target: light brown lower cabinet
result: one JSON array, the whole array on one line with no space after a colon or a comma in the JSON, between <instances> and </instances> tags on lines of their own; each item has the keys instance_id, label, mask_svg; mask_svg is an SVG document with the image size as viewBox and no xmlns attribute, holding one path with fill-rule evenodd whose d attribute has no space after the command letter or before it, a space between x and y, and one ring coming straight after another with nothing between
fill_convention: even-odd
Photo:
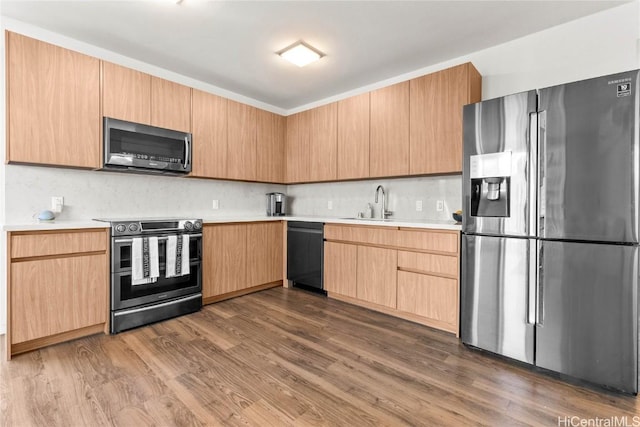
<instances>
[{"instance_id":1,"label":"light brown lower cabinet","mask_svg":"<svg viewBox=\"0 0 640 427\"><path fill-rule=\"evenodd\" d=\"M242 295L260 290L282 285L283 276L282 272L283 262L283 227L281 221L273 222L241 223L205 225L203 232L203 303L207 304Z\"/></svg>"},{"instance_id":2,"label":"light brown lower cabinet","mask_svg":"<svg viewBox=\"0 0 640 427\"><path fill-rule=\"evenodd\" d=\"M392 308L396 308L396 292L397 250L365 246L358 246L357 253L357 268L356 272L357 294L358 299L368 302Z\"/></svg>"},{"instance_id":3,"label":"light brown lower cabinet","mask_svg":"<svg viewBox=\"0 0 640 427\"><path fill-rule=\"evenodd\" d=\"M325 242L324 249L324 289L328 292L355 298L357 297L356 282L357 254L358 247L356 245L331 242Z\"/></svg>"},{"instance_id":4,"label":"light brown lower cabinet","mask_svg":"<svg viewBox=\"0 0 640 427\"><path fill-rule=\"evenodd\" d=\"M56 343L100 332L108 333L108 310L109 276L108 233L106 229L90 230L67 230L59 232L11 232L8 236L9 270L8 278L9 312L9 321L7 337L7 357Z\"/></svg>"},{"instance_id":5,"label":"light brown lower cabinet","mask_svg":"<svg viewBox=\"0 0 640 427\"><path fill-rule=\"evenodd\" d=\"M324 283L328 296L456 334L459 334L459 232L454 230L411 229L394 227L336 225L330 224L325 226Z\"/></svg>"}]
</instances>

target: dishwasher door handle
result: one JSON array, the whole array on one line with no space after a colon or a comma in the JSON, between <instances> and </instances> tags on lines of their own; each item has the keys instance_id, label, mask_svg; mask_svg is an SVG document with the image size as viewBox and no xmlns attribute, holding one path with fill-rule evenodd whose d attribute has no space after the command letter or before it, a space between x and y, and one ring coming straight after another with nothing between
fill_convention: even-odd
<instances>
[{"instance_id":1,"label":"dishwasher door handle","mask_svg":"<svg viewBox=\"0 0 640 427\"><path fill-rule=\"evenodd\" d=\"M289 228L288 231L297 233L299 232L301 233L318 234L322 235L323 234L323 230L316 229L296 228Z\"/></svg>"}]
</instances>

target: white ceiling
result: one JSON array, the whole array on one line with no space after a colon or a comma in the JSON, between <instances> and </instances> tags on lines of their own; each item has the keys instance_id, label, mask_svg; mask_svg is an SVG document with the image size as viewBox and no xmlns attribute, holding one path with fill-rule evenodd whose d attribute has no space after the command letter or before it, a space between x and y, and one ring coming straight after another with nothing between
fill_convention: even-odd
<instances>
[{"instance_id":1,"label":"white ceiling","mask_svg":"<svg viewBox=\"0 0 640 427\"><path fill-rule=\"evenodd\" d=\"M9 1L1 0L0 13L4 16L33 25L193 78L282 109L287 110L448 60L619 5L628 1L298 1L221 1L185 0L179 5L167 0L127 1ZM304 68L299 68L281 59L275 52L301 39L327 54L325 58Z\"/></svg>"}]
</instances>

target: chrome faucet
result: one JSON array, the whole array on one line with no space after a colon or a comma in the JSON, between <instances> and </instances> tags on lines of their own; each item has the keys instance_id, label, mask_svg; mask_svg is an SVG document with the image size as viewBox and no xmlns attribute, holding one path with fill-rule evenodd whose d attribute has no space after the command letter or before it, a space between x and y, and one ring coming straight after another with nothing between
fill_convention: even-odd
<instances>
[{"instance_id":1,"label":"chrome faucet","mask_svg":"<svg viewBox=\"0 0 640 427\"><path fill-rule=\"evenodd\" d=\"M380 211L381 212L380 217L381 219L385 219L393 213L387 210L386 200L386 196L384 188L381 184L376 188L375 197L375 203L378 203L378 194L380 190L382 193L382 205Z\"/></svg>"}]
</instances>

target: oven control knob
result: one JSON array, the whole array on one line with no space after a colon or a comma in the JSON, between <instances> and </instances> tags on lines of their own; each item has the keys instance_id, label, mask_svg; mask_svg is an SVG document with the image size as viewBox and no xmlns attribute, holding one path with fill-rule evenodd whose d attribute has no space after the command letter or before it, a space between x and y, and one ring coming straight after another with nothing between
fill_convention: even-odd
<instances>
[{"instance_id":1,"label":"oven control knob","mask_svg":"<svg viewBox=\"0 0 640 427\"><path fill-rule=\"evenodd\" d=\"M193 225L192 222L188 221L187 220L184 224L184 226L185 230L190 231L193 229Z\"/></svg>"},{"instance_id":2,"label":"oven control knob","mask_svg":"<svg viewBox=\"0 0 640 427\"><path fill-rule=\"evenodd\" d=\"M200 220L196 220L193 225L194 226L194 230L201 230L202 228L202 222Z\"/></svg>"},{"instance_id":3,"label":"oven control knob","mask_svg":"<svg viewBox=\"0 0 640 427\"><path fill-rule=\"evenodd\" d=\"M115 231L119 233L122 233L126 231L126 227L125 224L117 224L115 227Z\"/></svg>"},{"instance_id":4,"label":"oven control knob","mask_svg":"<svg viewBox=\"0 0 640 427\"><path fill-rule=\"evenodd\" d=\"M130 223L132 224L129 224L128 228L130 232L137 232L139 228L138 224L134 223Z\"/></svg>"}]
</instances>

